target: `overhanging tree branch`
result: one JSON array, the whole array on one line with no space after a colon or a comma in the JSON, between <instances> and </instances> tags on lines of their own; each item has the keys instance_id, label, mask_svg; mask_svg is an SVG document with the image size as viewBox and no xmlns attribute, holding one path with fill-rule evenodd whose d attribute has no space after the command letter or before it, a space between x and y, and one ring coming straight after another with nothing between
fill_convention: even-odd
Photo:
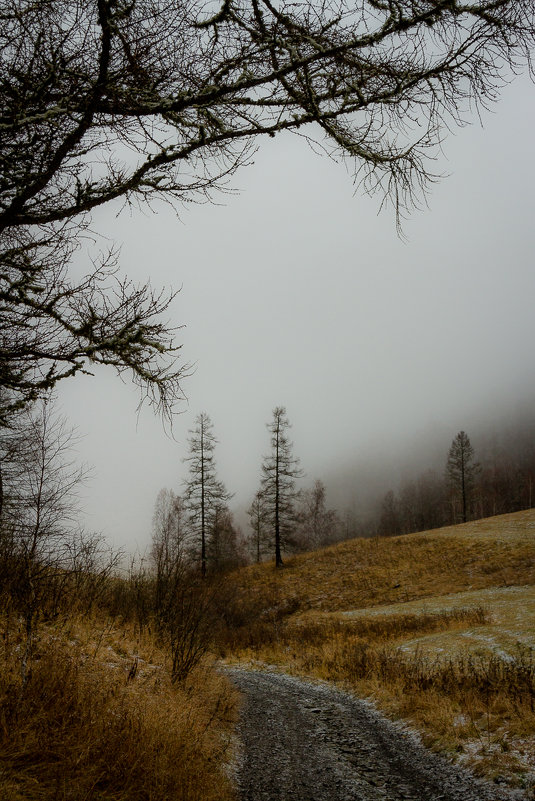
<instances>
[{"instance_id":1,"label":"overhanging tree branch","mask_svg":"<svg viewBox=\"0 0 535 801\"><path fill-rule=\"evenodd\" d=\"M214 6L195 0L0 0L0 313L0 378L15 405L27 402L65 377L90 369L93 361L129 370L165 413L181 395L179 380L185 369L178 367L170 330L158 321L171 299L120 280L113 272L113 259L77 285L68 279L70 260L95 208L122 197L128 203L160 196L185 201L210 198L246 160L257 137L306 128L336 154L350 159L366 191L379 191L393 202L398 215L417 200L435 177L431 169L445 127L462 123L470 108L493 102L503 81L530 62L535 35L535 0L323 0L295 3L266 0L226 0Z\"/></svg>"}]
</instances>

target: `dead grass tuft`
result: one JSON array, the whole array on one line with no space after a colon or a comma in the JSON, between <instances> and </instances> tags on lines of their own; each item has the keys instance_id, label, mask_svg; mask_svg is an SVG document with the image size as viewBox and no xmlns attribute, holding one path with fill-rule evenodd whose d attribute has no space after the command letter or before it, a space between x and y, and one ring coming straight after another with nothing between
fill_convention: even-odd
<instances>
[{"instance_id":1,"label":"dead grass tuft","mask_svg":"<svg viewBox=\"0 0 535 801\"><path fill-rule=\"evenodd\" d=\"M484 606L454 608L433 612L426 612L405 614L379 615L372 617L364 617L343 619L337 618L314 620L307 618L288 621L286 639L303 642L310 646L341 637L345 639L360 638L386 641L404 639L410 635L421 634L482 625L489 621L489 613Z\"/></svg>"}]
</instances>

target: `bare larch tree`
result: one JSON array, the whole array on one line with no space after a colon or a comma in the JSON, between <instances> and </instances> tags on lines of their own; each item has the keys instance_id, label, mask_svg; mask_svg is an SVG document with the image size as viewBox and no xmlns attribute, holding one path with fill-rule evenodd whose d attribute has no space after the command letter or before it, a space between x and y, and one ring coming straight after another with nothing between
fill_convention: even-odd
<instances>
[{"instance_id":1,"label":"bare larch tree","mask_svg":"<svg viewBox=\"0 0 535 801\"><path fill-rule=\"evenodd\" d=\"M76 440L74 432L54 409L54 402L51 398L30 409L25 409L17 415L17 424L8 429L0 429L0 454L4 467L5 501L0 526L0 591L10 597L10 602L24 623L26 642L21 657L21 669L24 682L31 658L36 624L42 614L55 615L63 596L68 593L69 578L75 576L77 566L93 547L94 539L79 531L76 522L79 504L78 494L87 474L87 468L76 466L72 456Z\"/></svg>"},{"instance_id":2,"label":"bare larch tree","mask_svg":"<svg viewBox=\"0 0 535 801\"><path fill-rule=\"evenodd\" d=\"M268 535L268 528L266 516L266 511L262 491L258 490L247 512L253 534L252 546L253 546L255 561L260 563L263 552L264 552Z\"/></svg>"},{"instance_id":3,"label":"bare larch tree","mask_svg":"<svg viewBox=\"0 0 535 801\"><path fill-rule=\"evenodd\" d=\"M448 454L446 466L446 478L449 485L453 503L460 500L462 522L467 522L474 491L476 479L481 469L479 463L474 460L474 449L468 436L464 431L460 431L452 442ZM454 513L454 523L456 517Z\"/></svg>"},{"instance_id":4,"label":"bare larch tree","mask_svg":"<svg viewBox=\"0 0 535 801\"><path fill-rule=\"evenodd\" d=\"M189 526L195 541L194 549L196 554L200 552L201 576L206 577L208 553L208 537L217 530L217 523L226 508L227 501L232 497L227 491L223 483L217 479L214 452L217 440L213 432L213 425L208 414L202 412L196 419L195 428L190 431L189 454L184 460L189 466L189 475L185 481L184 500L189 522Z\"/></svg>"},{"instance_id":5,"label":"bare larch tree","mask_svg":"<svg viewBox=\"0 0 535 801\"><path fill-rule=\"evenodd\" d=\"M266 520L271 531L275 557L276 568L283 566L282 551L288 544L297 522L295 504L297 497L295 479L302 476L299 460L292 455L292 443L288 436L289 422L285 407L276 407L273 411L273 419L267 426L270 433L271 451L269 455L265 456L262 465L261 493Z\"/></svg>"}]
</instances>

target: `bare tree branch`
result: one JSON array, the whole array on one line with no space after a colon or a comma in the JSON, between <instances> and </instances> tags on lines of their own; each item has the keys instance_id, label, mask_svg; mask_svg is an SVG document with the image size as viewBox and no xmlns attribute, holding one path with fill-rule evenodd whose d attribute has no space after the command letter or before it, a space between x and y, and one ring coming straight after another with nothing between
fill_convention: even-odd
<instances>
[{"instance_id":1,"label":"bare tree branch","mask_svg":"<svg viewBox=\"0 0 535 801\"><path fill-rule=\"evenodd\" d=\"M257 137L306 129L335 154L350 159L366 192L381 191L400 214L419 199L435 177L431 169L445 129L463 123L467 114L494 101L503 82L530 63L535 33L535 0L314 0L292 3L281 0L225 0L221 3L181 0L0 0L0 309L5 319L0 338L1 378L17 405L66 377L90 368L92 360L130 371L166 414L181 395L179 379L185 370L177 367L169 330L157 321L171 299L119 280L112 261L97 268L77 287L68 280L70 258L92 210L119 197L129 203L161 196L184 201L210 198L247 159Z\"/></svg>"}]
</instances>

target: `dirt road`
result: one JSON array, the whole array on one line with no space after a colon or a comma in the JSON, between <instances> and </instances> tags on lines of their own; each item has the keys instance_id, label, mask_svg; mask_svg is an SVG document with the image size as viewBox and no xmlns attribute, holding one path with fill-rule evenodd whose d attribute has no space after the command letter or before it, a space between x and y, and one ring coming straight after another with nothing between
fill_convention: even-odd
<instances>
[{"instance_id":1,"label":"dirt road","mask_svg":"<svg viewBox=\"0 0 535 801\"><path fill-rule=\"evenodd\" d=\"M241 748L236 767L240 801L509 801L526 798L521 792L479 783L467 773L424 749L412 735L381 717L371 706L325 684L309 682L279 673L232 668L228 671L231 679L244 695L240 727Z\"/></svg>"}]
</instances>

